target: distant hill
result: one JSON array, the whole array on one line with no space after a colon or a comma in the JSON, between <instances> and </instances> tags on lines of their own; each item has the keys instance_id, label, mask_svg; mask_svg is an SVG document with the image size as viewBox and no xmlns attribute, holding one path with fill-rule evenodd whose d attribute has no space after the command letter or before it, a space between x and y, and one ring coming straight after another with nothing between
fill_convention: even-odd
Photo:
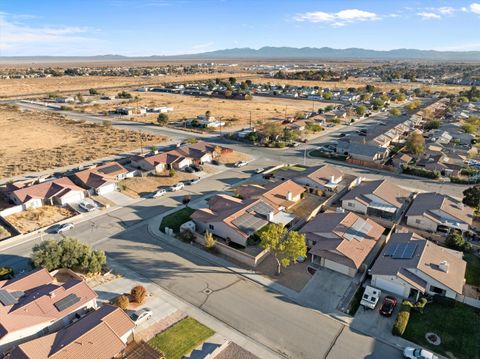
<instances>
[{"instance_id":1,"label":"distant hill","mask_svg":"<svg viewBox=\"0 0 480 359\"><path fill-rule=\"evenodd\" d=\"M151 60L165 60L186 59L190 60L241 59L331 59L386 60L432 60L455 61L480 61L480 51L443 51L408 49L398 49L385 51L373 50L358 48L336 49L328 47L317 48L307 47L300 48L288 47L263 47L259 49L245 48L238 48L226 49L194 54L163 56L156 55L144 57L129 57L121 55L111 55L63 57L63 56L0 57L0 61L7 62L13 61L28 62L28 61L37 62L79 61L103 61L142 60L146 61Z\"/></svg>"}]
</instances>

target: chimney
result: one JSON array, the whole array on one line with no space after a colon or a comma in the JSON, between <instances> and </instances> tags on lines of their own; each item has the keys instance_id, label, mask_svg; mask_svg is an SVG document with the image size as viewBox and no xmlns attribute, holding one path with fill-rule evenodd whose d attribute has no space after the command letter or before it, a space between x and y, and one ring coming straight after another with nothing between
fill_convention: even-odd
<instances>
[{"instance_id":1,"label":"chimney","mask_svg":"<svg viewBox=\"0 0 480 359\"><path fill-rule=\"evenodd\" d=\"M345 210L341 207L337 207L335 211L337 213L345 213Z\"/></svg>"},{"instance_id":2,"label":"chimney","mask_svg":"<svg viewBox=\"0 0 480 359\"><path fill-rule=\"evenodd\" d=\"M333 176L330 176L330 183L335 183L335 176L331 175Z\"/></svg>"},{"instance_id":3,"label":"chimney","mask_svg":"<svg viewBox=\"0 0 480 359\"><path fill-rule=\"evenodd\" d=\"M272 211L268 213L268 220L269 222L273 222L274 212Z\"/></svg>"},{"instance_id":4,"label":"chimney","mask_svg":"<svg viewBox=\"0 0 480 359\"><path fill-rule=\"evenodd\" d=\"M286 197L288 201L292 201L293 196L292 193L293 192L288 191Z\"/></svg>"},{"instance_id":5,"label":"chimney","mask_svg":"<svg viewBox=\"0 0 480 359\"><path fill-rule=\"evenodd\" d=\"M440 270L446 273L448 273L449 265L449 264L446 260L441 262L440 261L439 266L438 264Z\"/></svg>"}]
</instances>

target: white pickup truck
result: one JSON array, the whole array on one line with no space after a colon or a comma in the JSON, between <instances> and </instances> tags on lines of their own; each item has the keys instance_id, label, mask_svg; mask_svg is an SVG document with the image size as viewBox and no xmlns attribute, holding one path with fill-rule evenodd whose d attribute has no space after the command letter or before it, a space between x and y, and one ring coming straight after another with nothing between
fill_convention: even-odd
<instances>
[{"instance_id":1,"label":"white pickup truck","mask_svg":"<svg viewBox=\"0 0 480 359\"><path fill-rule=\"evenodd\" d=\"M378 289L370 286L366 286L365 290L360 303L363 306L370 309L375 309L376 306L379 301L381 295L381 291Z\"/></svg>"}]
</instances>

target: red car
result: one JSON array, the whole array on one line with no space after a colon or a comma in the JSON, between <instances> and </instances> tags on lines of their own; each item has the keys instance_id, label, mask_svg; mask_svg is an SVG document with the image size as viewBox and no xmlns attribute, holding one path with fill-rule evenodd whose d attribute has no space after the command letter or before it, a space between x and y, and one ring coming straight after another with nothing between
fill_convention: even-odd
<instances>
[{"instance_id":1,"label":"red car","mask_svg":"<svg viewBox=\"0 0 480 359\"><path fill-rule=\"evenodd\" d=\"M390 296L386 296L383 301L382 305L379 311L381 315L388 317L390 317L392 314L394 310L397 303L397 299L394 297Z\"/></svg>"}]
</instances>

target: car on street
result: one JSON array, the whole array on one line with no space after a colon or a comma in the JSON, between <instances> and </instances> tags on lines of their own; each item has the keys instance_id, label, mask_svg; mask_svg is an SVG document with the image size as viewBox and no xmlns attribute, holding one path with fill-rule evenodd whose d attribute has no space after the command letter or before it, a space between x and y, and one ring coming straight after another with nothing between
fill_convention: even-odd
<instances>
[{"instance_id":1,"label":"car on street","mask_svg":"<svg viewBox=\"0 0 480 359\"><path fill-rule=\"evenodd\" d=\"M184 188L184 183L180 182L170 187L169 190L173 192L180 190Z\"/></svg>"},{"instance_id":2,"label":"car on street","mask_svg":"<svg viewBox=\"0 0 480 359\"><path fill-rule=\"evenodd\" d=\"M341 133L337 136L340 137L345 137L348 135L345 133Z\"/></svg>"},{"instance_id":3,"label":"car on street","mask_svg":"<svg viewBox=\"0 0 480 359\"><path fill-rule=\"evenodd\" d=\"M299 146L299 143L295 142L290 142L289 144L288 142L288 147L290 147L294 148Z\"/></svg>"},{"instance_id":4,"label":"car on street","mask_svg":"<svg viewBox=\"0 0 480 359\"><path fill-rule=\"evenodd\" d=\"M188 166L184 168L184 171L188 173L192 173L196 171L192 168L193 167Z\"/></svg>"},{"instance_id":5,"label":"car on street","mask_svg":"<svg viewBox=\"0 0 480 359\"><path fill-rule=\"evenodd\" d=\"M249 163L246 161L239 161L235 163L234 166L238 168L241 167L245 166Z\"/></svg>"},{"instance_id":6,"label":"car on street","mask_svg":"<svg viewBox=\"0 0 480 359\"><path fill-rule=\"evenodd\" d=\"M145 321L148 320L152 317L152 313L153 314L151 310L147 308L145 308L134 312L129 315L130 318L134 323L136 327Z\"/></svg>"},{"instance_id":7,"label":"car on street","mask_svg":"<svg viewBox=\"0 0 480 359\"><path fill-rule=\"evenodd\" d=\"M255 173L259 174L265 171L265 169L263 168L257 168L255 171Z\"/></svg>"},{"instance_id":8,"label":"car on street","mask_svg":"<svg viewBox=\"0 0 480 359\"><path fill-rule=\"evenodd\" d=\"M389 317L391 316L397 304L397 299L394 297L390 296L386 296L383 301L382 305L379 311L380 314L384 316Z\"/></svg>"},{"instance_id":9,"label":"car on street","mask_svg":"<svg viewBox=\"0 0 480 359\"><path fill-rule=\"evenodd\" d=\"M87 212L91 212L95 210L96 208L97 207L93 204L87 201L83 201L79 203L79 207L83 210Z\"/></svg>"},{"instance_id":10,"label":"car on street","mask_svg":"<svg viewBox=\"0 0 480 359\"><path fill-rule=\"evenodd\" d=\"M200 178L195 178L197 179L191 179L186 182L188 186L189 185L194 185L200 182Z\"/></svg>"},{"instance_id":11,"label":"car on street","mask_svg":"<svg viewBox=\"0 0 480 359\"><path fill-rule=\"evenodd\" d=\"M203 167L199 165L195 164L191 164L190 167L196 172L198 172L203 171Z\"/></svg>"},{"instance_id":12,"label":"car on street","mask_svg":"<svg viewBox=\"0 0 480 359\"><path fill-rule=\"evenodd\" d=\"M211 164L216 165L220 165L220 162L217 160L213 160L212 159Z\"/></svg>"},{"instance_id":13,"label":"car on street","mask_svg":"<svg viewBox=\"0 0 480 359\"><path fill-rule=\"evenodd\" d=\"M60 234L65 232L74 228L74 225L71 223L65 223L60 225L54 229L54 233Z\"/></svg>"},{"instance_id":14,"label":"car on street","mask_svg":"<svg viewBox=\"0 0 480 359\"><path fill-rule=\"evenodd\" d=\"M157 198L165 195L166 194L166 190L164 189L160 189L158 190L152 194L152 198Z\"/></svg>"},{"instance_id":15,"label":"car on street","mask_svg":"<svg viewBox=\"0 0 480 359\"><path fill-rule=\"evenodd\" d=\"M431 352L421 348L407 347L406 347L403 352L404 357L410 359L439 359L439 357Z\"/></svg>"}]
</instances>

